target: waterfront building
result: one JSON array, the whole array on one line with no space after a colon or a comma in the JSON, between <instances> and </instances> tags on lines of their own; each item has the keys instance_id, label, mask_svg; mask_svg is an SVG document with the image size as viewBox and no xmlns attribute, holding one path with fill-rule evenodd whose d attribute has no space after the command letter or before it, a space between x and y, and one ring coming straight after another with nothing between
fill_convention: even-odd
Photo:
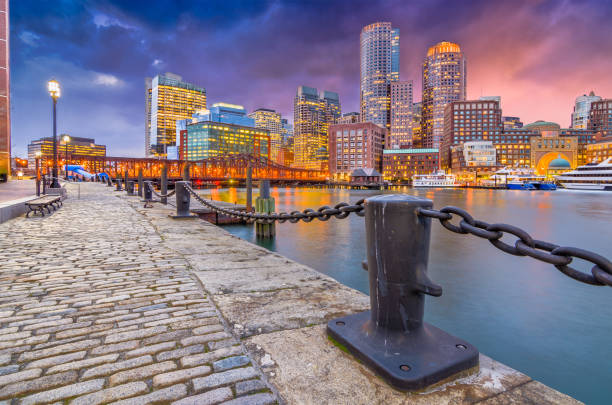
<instances>
[{"instance_id":1,"label":"waterfront building","mask_svg":"<svg viewBox=\"0 0 612 405\"><path fill-rule=\"evenodd\" d=\"M591 104L591 109L589 117L588 128L604 137L612 135L612 99L604 99L599 101L593 101Z\"/></svg>"},{"instance_id":2,"label":"waterfront building","mask_svg":"<svg viewBox=\"0 0 612 405\"><path fill-rule=\"evenodd\" d=\"M167 149L167 155L166 159L171 160L179 160L180 158L180 147L178 146L168 146Z\"/></svg>"},{"instance_id":3,"label":"waterfront building","mask_svg":"<svg viewBox=\"0 0 612 405\"><path fill-rule=\"evenodd\" d=\"M281 119L282 129L282 136L283 142L288 138L293 137L294 135L293 124L289 123L287 119Z\"/></svg>"},{"instance_id":4,"label":"waterfront building","mask_svg":"<svg viewBox=\"0 0 612 405\"><path fill-rule=\"evenodd\" d=\"M58 145L57 150L59 166L63 165L67 154L68 161L72 163L74 159L80 160L81 158L94 157L106 157L106 146L97 144L93 138L88 138L69 136L68 142L64 141L65 134L58 135ZM53 137L44 137L39 139L31 141L28 147L28 161L30 167L34 167L37 155L40 159L41 164L44 168L53 166Z\"/></svg>"},{"instance_id":5,"label":"waterfront building","mask_svg":"<svg viewBox=\"0 0 612 405\"><path fill-rule=\"evenodd\" d=\"M339 116L337 123L340 124L346 124L357 123L361 122L360 115L358 112L351 112L343 114L340 118Z\"/></svg>"},{"instance_id":6,"label":"waterfront building","mask_svg":"<svg viewBox=\"0 0 612 405\"><path fill-rule=\"evenodd\" d=\"M382 157L383 143L388 130L371 122L361 122L363 123L339 124L329 126L329 167L330 177L335 180L347 180L351 173L357 169L370 168L378 171L382 171Z\"/></svg>"},{"instance_id":7,"label":"waterfront building","mask_svg":"<svg viewBox=\"0 0 612 405\"><path fill-rule=\"evenodd\" d=\"M270 147L270 136L267 130L236 124L207 120L190 123L186 125L187 131L187 137L184 150L184 154L186 159L191 161L204 159L217 156L236 154L250 154L264 158L269 159Z\"/></svg>"},{"instance_id":8,"label":"waterfront building","mask_svg":"<svg viewBox=\"0 0 612 405\"><path fill-rule=\"evenodd\" d=\"M388 129L390 125L390 83L399 80L399 70L400 52L399 37L400 33L398 28L393 28L391 22L376 22L363 27L360 36L360 96L361 120L365 122L371 122Z\"/></svg>"},{"instance_id":9,"label":"waterfront building","mask_svg":"<svg viewBox=\"0 0 612 405\"><path fill-rule=\"evenodd\" d=\"M9 11L9 0L0 0L0 182L8 180L10 175L11 137L10 106L10 60L9 37L10 30Z\"/></svg>"},{"instance_id":10,"label":"waterfront building","mask_svg":"<svg viewBox=\"0 0 612 405\"><path fill-rule=\"evenodd\" d=\"M478 100L472 100L470 101L457 101L447 104L445 108L443 135L440 150L440 155L441 168L445 170L453 169L452 170L460 169L452 167L451 147L471 141L491 141L498 144L501 139L503 128L501 117L502 112L499 101L495 100L488 101Z\"/></svg>"},{"instance_id":11,"label":"waterfront building","mask_svg":"<svg viewBox=\"0 0 612 405\"><path fill-rule=\"evenodd\" d=\"M327 171L328 167L328 128L330 124L336 123L341 114L339 97L337 93L326 91L318 92L316 88L304 86L299 86L294 101L294 167L315 170Z\"/></svg>"},{"instance_id":12,"label":"waterfront building","mask_svg":"<svg viewBox=\"0 0 612 405\"><path fill-rule=\"evenodd\" d=\"M275 110L263 108L259 108L247 116L253 119L255 127L268 130L270 135L270 159L275 162L279 162L279 155L282 143L283 126L281 114L276 112Z\"/></svg>"},{"instance_id":13,"label":"waterfront building","mask_svg":"<svg viewBox=\"0 0 612 405\"><path fill-rule=\"evenodd\" d=\"M411 148L407 149L387 149L383 151L383 179L394 183L407 184L411 183L413 176L419 174L429 174L434 172L439 169L439 151L435 148Z\"/></svg>"},{"instance_id":14,"label":"waterfront building","mask_svg":"<svg viewBox=\"0 0 612 405\"><path fill-rule=\"evenodd\" d=\"M559 136L564 137L568 136L571 137L575 137L577 140L577 165L580 166L585 164L588 162L587 153L587 147L588 145L596 142L596 134L594 131L587 129L561 128L559 131Z\"/></svg>"},{"instance_id":15,"label":"waterfront building","mask_svg":"<svg viewBox=\"0 0 612 405\"><path fill-rule=\"evenodd\" d=\"M454 171L476 171L491 170L497 166L497 154L495 146L492 141L469 141L457 145L451 146L451 166Z\"/></svg>"},{"instance_id":16,"label":"waterfront building","mask_svg":"<svg viewBox=\"0 0 612 405\"><path fill-rule=\"evenodd\" d=\"M530 157L533 167L538 175L551 176L556 175L559 170L568 171L578 166L578 139L574 136L563 136L547 134L530 138Z\"/></svg>"},{"instance_id":17,"label":"waterfront building","mask_svg":"<svg viewBox=\"0 0 612 405\"><path fill-rule=\"evenodd\" d=\"M587 163L600 163L605 160L612 157L612 136L603 137L598 135L595 142L590 144L586 146L586 159Z\"/></svg>"},{"instance_id":18,"label":"waterfront building","mask_svg":"<svg viewBox=\"0 0 612 405\"><path fill-rule=\"evenodd\" d=\"M590 115L591 108L591 104L595 101L600 101L601 97L595 95L592 90L588 95L585 94L576 98L573 112L571 115L571 123L570 128L575 129L588 129L588 123Z\"/></svg>"},{"instance_id":19,"label":"waterfront building","mask_svg":"<svg viewBox=\"0 0 612 405\"><path fill-rule=\"evenodd\" d=\"M413 103L412 114L412 120L413 118L412 127L412 148L422 148L422 102ZM400 144L400 149L402 146Z\"/></svg>"},{"instance_id":20,"label":"waterfront building","mask_svg":"<svg viewBox=\"0 0 612 405\"><path fill-rule=\"evenodd\" d=\"M520 129L512 129L505 131L499 135L495 135L493 142L497 151L497 161L499 165L503 166L523 168L532 168L531 153L531 138L541 136L538 131L522 128Z\"/></svg>"},{"instance_id":21,"label":"waterfront building","mask_svg":"<svg viewBox=\"0 0 612 405\"><path fill-rule=\"evenodd\" d=\"M390 87L391 106L390 115L390 129L388 138L385 142L385 148L389 148L412 145L412 137L413 119L412 115L413 103L413 82L411 81L399 81L391 82Z\"/></svg>"},{"instance_id":22,"label":"waterfront building","mask_svg":"<svg viewBox=\"0 0 612 405\"><path fill-rule=\"evenodd\" d=\"M455 101L462 101L466 99L466 59L458 44L450 42L441 42L429 48L423 63L422 79L423 83L421 136L423 146L427 148L438 148L441 143L444 131L444 116L446 105Z\"/></svg>"},{"instance_id":23,"label":"waterfront building","mask_svg":"<svg viewBox=\"0 0 612 405\"><path fill-rule=\"evenodd\" d=\"M166 156L166 146L176 145L176 121L190 118L198 110L206 108L206 92L204 88L183 81L182 77L171 73L158 75L150 80L145 78L145 130L146 156Z\"/></svg>"},{"instance_id":24,"label":"waterfront building","mask_svg":"<svg viewBox=\"0 0 612 405\"><path fill-rule=\"evenodd\" d=\"M283 137L283 140L279 156L279 163L285 166L290 167L294 164L294 138L292 134L291 136Z\"/></svg>"},{"instance_id":25,"label":"waterfront building","mask_svg":"<svg viewBox=\"0 0 612 405\"><path fill-rule=\"evenodd\" d=\"M382 181L382 174L375 169L371 168L359 168L351 172L350 177L350 184L357 186L372 185L379 185Z\"/></svg>"},{"instance_id":26,"label":"waterfront building","mask_svg":"<svg viewBox=\"0 0 612 405\"><path fill-rule=\"evenodd\" d=\"M519 117L506 116L502 116L502 122L504 130L513 129L519 129L523 127L523 123L520 119Z\"/></svg>"}]
</instances>

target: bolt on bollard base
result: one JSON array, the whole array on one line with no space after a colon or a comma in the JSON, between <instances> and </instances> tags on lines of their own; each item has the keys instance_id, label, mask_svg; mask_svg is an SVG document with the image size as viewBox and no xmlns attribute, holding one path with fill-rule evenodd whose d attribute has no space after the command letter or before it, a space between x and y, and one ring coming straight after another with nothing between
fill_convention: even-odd
<instances>
[{"instance_id":1,"label":"bolt on bollard base","mask_svg":"<svg viewBox=\"0 0 612 405\"><path fill-rule=\"evenodd\" d=\"M407 195L382 195L366 199L365 207L366 236L371 310L328 321L327 334L342 345L395 388L408 391L420 390L453 377L476 371L479 363L479 354L477 349L466 341L455 337L423 321L425 295L440 296L443 290L427 277L427 265L429 253L431 219L417 215L418 207L431 208L433 204L430 200Z\"/></svg>"},{"instance_id":2,"label":"bolt on bollard base","mask_svg":"<svg viewBox=\"0 0 612 405\"><path fill-rule=\"evenodd\" d=\"M189 192L186 187L191 182L185 181L176 181L175 184L176 208L176 215L168 215L174 219L182 219L197 218L197 215L191 214L190 209L190 196Z\"/></svg>"}]
</instances>

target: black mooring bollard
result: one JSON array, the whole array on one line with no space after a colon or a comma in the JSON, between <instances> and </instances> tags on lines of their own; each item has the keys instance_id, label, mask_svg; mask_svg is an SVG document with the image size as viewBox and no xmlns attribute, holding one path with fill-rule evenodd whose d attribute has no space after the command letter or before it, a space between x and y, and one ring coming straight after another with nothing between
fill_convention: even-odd
<instances>
[{"instance_id":1,"label":"black mooring bollard","mask_svg":"<svg viewBox=\"0 0 612 405\"><path fill-rule=\"evenodd\" d=\"M152 202L152 192L153 186L151 181L144 181L143 192L143 202L145 202L145 208L149 207L153 206L149 204Z\"/></svg>"},{"instance_id":2,"label":"black mooring bollard","mask_svg":"<svg viewBox=\"0 0 612 405\"><path fill-rule=\"evenodd\" d=\"M366 238L367 244L367 264L369 276L371 310L332 320L327 325L328 334L340 343L393 386L402 390L420 390L448 378L478 367L479 353L475 347L423 321L425 295L440 296L443 289L430 281L427 275L427 267L429 252L431 219L417 215L418 207L431 208L433 201L409 195L381 195L366 199L365 206Z\"/></svg>"},{"instance_id":3,"label":"black mooring bollard","mask_svg":"<svg viewBox=\"0 0 612 405\"><path fill-rule=\"evenodd\" d=\"M160 198L161 203L165 205L167 204L167 197L165 197L166 194L167 195L168 186L167 175L167 166L165 163L162 168L161 175L161 183L160 190L161 194L163 197Z\"/></svg>"},{"instance_id":4,"label":"black mooring bollard","mask_svg":"<svg viewBox=\"0 0 612 405\"><path fill-rule=\"evenodd\" d=\"M144 186L143 179L143 170L141 167L138 172L138 195L139 197L143 197L143 190Z\"/></svg>"},{"instance_id":5,"label":"black mooring bollard","mask_svg":"<svg viewBox=\"0 0 612 405\"><path fill-rule=\"evenodd\" d=\"M112 187L112 182L109 175L108 177L107 175L107 185L108 187Z\"/></svg>"},{"instance_id":6,"label":"black mooring bollard","mask_svg":"<svg viewBox=\"0 0 612 405\"><path fill-rule=\"evenodd\" d=\"M134 186L134 181L128 181L126 185L126 187L127 195L132 196L134 195L134 190L135 184Z\"/></svg>"},{"instance_id":7,"label":"black mooring bollard","mask_svg":"<svg viewBox=\"0 0 612 405\"><path fill-rule=\"evenodd\" d=\"M186 186L190 185L190 182L184 181L176 181L175 184L176 206L176 215L171 217L176 219L193 218L197 217L197 215L192 215L189 210L190 204L190 196L189 192L186 187Z\"/></svg>"},{"instance_id":8,"label":"black mooring bollard","mask_svg":"<svg viewBox=\"0 0 612 405\"><path fill-rule=\"evenodd\" d=\"M122 191L122 180L119 178L117 178L116 181L116 190L114 191Z\"/></svg>"}]
</instances>

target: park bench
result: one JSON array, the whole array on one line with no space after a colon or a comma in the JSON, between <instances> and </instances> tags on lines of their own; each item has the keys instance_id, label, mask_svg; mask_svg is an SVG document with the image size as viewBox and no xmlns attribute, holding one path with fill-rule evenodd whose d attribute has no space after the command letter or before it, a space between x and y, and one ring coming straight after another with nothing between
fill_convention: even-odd
<instances>
[{"instance_id":1,"label":"park bench","mask_svg":"<svg viewBox=\"0 0 612 405\"><path fill-rule=\"evenodd\" d=\"M40 212L42 216L45 216L44 209L47 209L48 213L51 213L51 207L55 210L62 205L61 197L54 195L50 195L48 196L43 196L39 198L25 202L26 207L30 210L26 213L26 217L29 217L30 213L35 212L33 213Z\"/></svg>"}]
</instances>

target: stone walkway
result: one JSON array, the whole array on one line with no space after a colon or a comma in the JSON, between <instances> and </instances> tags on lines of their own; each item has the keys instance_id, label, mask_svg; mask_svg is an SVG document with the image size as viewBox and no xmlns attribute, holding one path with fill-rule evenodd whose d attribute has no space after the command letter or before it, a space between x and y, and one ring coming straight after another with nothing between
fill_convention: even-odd
<instances>
[{"instance_id":1,"label":"stone walkway","mask_svg":"<svg viewBox=\"0 0 612 405\"><path fill-rule=\"evenodd\" d=\"M189 262L158 233L155 226L124 199L120 199L103 185L87 183L81 186L81 198L77 200L73 193L60 210L43 218L18 218L0 225L1 248L0 253L0 404L23 404L64 403L93 405L102 403L135 404L157 403L188 404L275 404L279 399L270 389L257 366L252 363L240 342L232 337L216 307L209 299L192 273Z\"/></svg>"}]
</instances>

